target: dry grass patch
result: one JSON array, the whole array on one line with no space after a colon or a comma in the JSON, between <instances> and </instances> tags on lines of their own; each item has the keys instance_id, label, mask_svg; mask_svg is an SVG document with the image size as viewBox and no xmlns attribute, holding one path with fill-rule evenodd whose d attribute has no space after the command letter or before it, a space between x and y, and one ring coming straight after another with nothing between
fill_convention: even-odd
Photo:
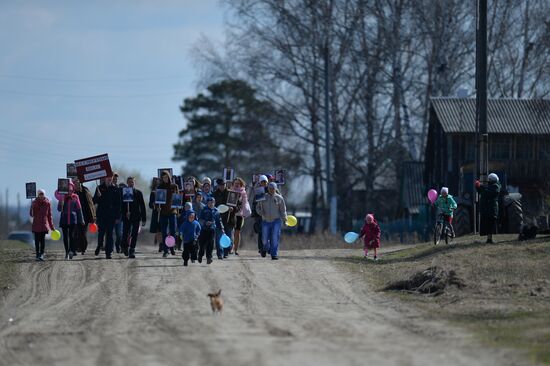
<instances>
[{"instance_id":1,"label":"dry grass patch","mask_svg":"<svg viewBox=\"0 0 550 366\"><path fill-rule=\"evenodd\" d=\"M386 254L377 262L370 262L360 267L377 290L383 291L408 304L413 304L425 311L427 315L447 320L475 331L485 344L512 347L525 352L534 364L550 363L550 238L541 238L531 241L517 242L514 236L497 236L497 244L484 244L479 237L460 238L455 244L434 246L430 243L419 244L412 247ZM436 291L420 291L416 288L401 286L405 291L396 291L396 284L407 285L416 284ZM461 285L450 286L456 277ZM429 296L435 293L440 296Z\"/></svg>"}]
</instances>

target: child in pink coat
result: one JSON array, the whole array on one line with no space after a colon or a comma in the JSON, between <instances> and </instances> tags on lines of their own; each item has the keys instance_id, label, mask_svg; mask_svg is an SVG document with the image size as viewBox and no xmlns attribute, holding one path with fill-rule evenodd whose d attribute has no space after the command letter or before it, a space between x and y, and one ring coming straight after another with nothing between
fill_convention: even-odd
<instances>
[{"instance_id":1,"label":"child in pink coat","mask_svg":"<svg viewBox=\"0 0 550 366\"><path fill-rule=\"evenodd\" d=\"M377 260L377 249L380 248L380 228L372 214L367 214L365 219L365 223L360 233L360 237L363 238L364 246L365 260L368 256L368 250L373 248L374 252L374 260Z\"/></svg>"}]
</instances>

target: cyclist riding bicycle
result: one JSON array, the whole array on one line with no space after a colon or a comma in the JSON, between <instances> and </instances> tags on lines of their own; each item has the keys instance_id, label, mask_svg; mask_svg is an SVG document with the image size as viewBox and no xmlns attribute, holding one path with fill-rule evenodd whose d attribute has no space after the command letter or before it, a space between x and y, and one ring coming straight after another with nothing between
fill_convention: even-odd
<instances>
[{"instance_id":1,"label":"cyclist riding bicycle","mask_svg":"<svg viewBox=\"0 0 550 366\"><path fill-rule=\"evenodd\" d=\"M456 203L452 196L448 194L448 187L442 187L440 193L439 197L437 199L434 203L435 207L437 207L440 211L447 223L450 228L451 232L451 237L454 238L455 234L453 226L452 227L453 212L457 207Z\"/></svg>"}]
</instances>

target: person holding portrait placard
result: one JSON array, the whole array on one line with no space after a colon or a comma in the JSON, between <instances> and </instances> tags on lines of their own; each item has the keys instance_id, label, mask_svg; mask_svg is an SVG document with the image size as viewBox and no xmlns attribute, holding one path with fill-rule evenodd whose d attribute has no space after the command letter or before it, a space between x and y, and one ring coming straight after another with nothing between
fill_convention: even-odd
<instances>
[{"instance_id":1,"label":"person holding portrait placard","mask_svg":"<svg viewBox=\"0 0 550 366\"><path fill-rule=\"evenodd\" d=\"M145 226L146 222L146 209L143 194L139 189L135 188L135 177L127 177L127 186L126 190L131 189L133 190L132 201L125 202L122 206L123 232L122 243L122 249L124 254L130 258L135 258L135 250L141 221L141 226Z\"/></svg>"},{"instance_id":2,"label":"person holding portrait placard","mask_svg":"<svg viewBox=\"0 0 550 366\"><path fill-rule=\"evenodd\" d=\"M113 233L116 223L120 221L121 203L121 194L117 187L114 186L112 177L106 177L96 189L94 196L93 201L97 206L96 217L97 215L98 233L98 244L95 251L95 256L99 255L100 251L106 237L105 253L107 259L110 259L114 248L114 240Z\"/></svg>"},{"instance_id":3,"label":"person holding portrait placard","mask_svg":"<svg viewBox=\"0 0 550 366\"><path fill-rule=\"evenodd\" d=\"M75 192L79 198L82 210L85 225L80 225L76 227L76 251L84 254L87 249L88 245L87 234L87 225L91 224L96 222L96 212L91 193L88 188L83 185L76 177L74 181L75 188Z\"/></svg>"},{"instance_id":4,"label":"person holding portrait placard","mask_svg":"<svg viewBox=\"0 0 550 366\"><path fill-rule=\"evenodd\" d=\"M165 190L166 194L164 198L165 203L160 205L160 215L159 222L162 235L163 258L167 258L169 250L172 255L175 255L174 247L168 248L165 243L167 237L169 236L176 237L176 232L177 216L178 210L172 207L172 196L174 193L178 193L178 186L171 181L171 175L166 171L161 172L161 181L157 190L157 202L159 199L159 190Z\"/></svg>"},{"instance_id":5,"label":"person holding portrait placard","mask_svg":"<svg viewBox=\"0 0 550 366\"><path fill-rule=\"evenodd\" d=\"M122 249L121 248L123 229L122 217L119 216L118 220L116 222L114 227L115 239L115 249L117 253L121 253ZM117 189L118 193L121 197L121 203L122 201L122 191L126 186L124 182L118 183L119 176L117 172L113 172L113 179L112 183L115 187Z\"/></svg>"},{"instance_id":6,"label":"person holding portrait placard","mask_svg":"<svg viewBox=\"0 0 550 366\"><path fill-rule=\"evenodd\" d=\"M156 190L158 186L159 182L159 177L154 177L151 182L150 191L151 189L149 200L149 208L152 210L150 226L149 232L154 234L154 246L158 245L158 253L162 252L161 234L160 230L159 219L159 206L155 204L156 196Z\"/></svg>"},{"instance_id":7,"label":"person holding portrait placard","mask_svg":"<svg viewBox=\"0 0 550 366\"><path fill-rule=\"evenodd\" d=\"M81 225L85 226L80 201L78 195L74 193L74 183L69 182L68 194L64 196L63 200L59 201L57 210L61 213L59 225L62 229L63 233L63 241L65 249L65 259L68 260L72 259L75 254L76 256L76 243L77 233L76 235L77 226Z\"/></svg>"}]
</instances>

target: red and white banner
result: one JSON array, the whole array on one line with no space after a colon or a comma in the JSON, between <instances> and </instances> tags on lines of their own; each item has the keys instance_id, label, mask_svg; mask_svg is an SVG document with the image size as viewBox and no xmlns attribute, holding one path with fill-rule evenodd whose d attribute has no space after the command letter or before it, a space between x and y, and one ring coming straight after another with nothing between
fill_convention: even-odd
<instances>
[{"instance_id":1,"label":"red and white banner","mask_svg":"<svg viewBox=\"0 0 550 366\"><path fill-rule=\"evenodd\" d=\"M75 162L78 177L81 182L86 182L91 181L110 176L113 174L110 163L109 159L108 154L105 154L96 156L77 160Z\"/></svg>"}]
</instances>

